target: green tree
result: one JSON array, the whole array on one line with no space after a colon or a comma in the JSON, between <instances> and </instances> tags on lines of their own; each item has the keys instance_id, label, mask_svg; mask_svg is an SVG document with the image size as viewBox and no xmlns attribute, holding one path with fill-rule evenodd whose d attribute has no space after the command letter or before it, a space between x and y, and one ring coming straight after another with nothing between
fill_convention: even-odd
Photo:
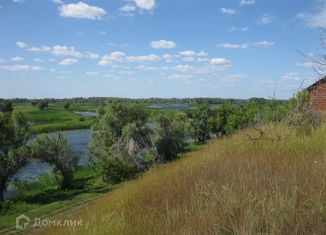
<instances>
[{"instance_id":1,"label":"green tree","mask_svg":"<svg viewBox=\"0 0 326 235\"><path fill-rule=\"evenodd\" d=\"M192 130L192 134L194 139L199 142L205 142L206 140L210 138L210 134L208 122L210 116L211 110L209 106L210 105L204 104L206 105L202 105L197 109L192 111L190 115L190 122Z\"/></svg>"},{"instance_id":2,"label":"green tree","mask_svg":"<svg viewBox=\"0 0 326 235\"><path fill-rule=\"evenodd\" d=\"M42 110L48 107L49 106L49 102L44 100L42 102L41 100L38 104L39 109Z\"/></svg>"},{"instance_id":3,"label":"green tree","mask_svg":"<svg viewBox=\"0 0 326 235\"><path fill-rule=\"evenodd\" d=\"M77 168L78 164L79 157L76 151L73 150L68 144L67 140L62 133L50 134L52 135L44 134L40 135L33 141L32 146L33 157L41 162L45 162L53 166L54 166L54 172L62 176L63 178L61 182L61 188L64 189L72 187L73 175L74 170Z\"/></svg>"},{"instance_id":4,"label":"green tree","mask_svg":"<svg viewBox=\"0 0 326 235\"><path fill-rule=\"evenodd\" d=\"M155 130L156 134L156 139L155 144L157 155L157 160L162 162L171 160L177 158L179 153L183 152L186 145L186 142L189 137L189 133L188 132L189 128L189 124L187 116L183 113L179 112L177 114L169 115L164 115L158 116L155 123L157 125Z\"/></svg>"},{"instance_id":5,"label":"green tree","mask_svg":"<svg viewBox=\"0 0 326 235\"><path fill-rule=\"evenodd\" d=\"M64 109L69 109L69 108L71 104L70 102L66 101L64 103Z\"/></svg>"},{"instance_id":6,"label":"green tree","mask_svg":"<svg viewBox=\"0 0 326 235\"><path fill-rule=\"evenodd\" d=\"M5 100L0 106L0 111L5 112L12 112L13 110L13 105L11 101L7 100Z\"/></svg>"},{"instance_id":7,"label":"green tree","mask_svg":"<svg viewBox=\"0 0 326 235\"><path fill-rule=\"evenodd\" d=\"M34 108L38 103L36 102L38 101L33 100L31 103Z\"/></svg>"},{"instance_id":8,"label":"green tree","mask_svg":"<svg viewBox=\"0 0 326 235\"><path fill-rule=\"evenodd\" d=\"M221 136L226 134L225 126L227 125L228 117L236 112L236 108L231 105L225 104L223 104L223 105L212 111L208 121L209 128L212 133L216 136Z\"/></svg>"},{"instance_id":9,"label":"green tree","mask_svg":"<svg viewBox=\"0 0 326 235\"><path fill-rule=\"evenodd\" d=\"M29 161L29 150L27 146L27 143L29 139L29 132L27 120L23 114L19 112L15 112L9 113L0 114L0 202L3 202L4 198L4 193L7 188L8 184L14 175L21 169L26 166Z\"/></svg>"},{"instance_id":10,"label":"green tree","mask_svg":"<svg viewBox=\"0 0 326 235\"><path fill-rule=\"evenodd\" d=\"M116 100L110 102L108 106L99 110L98 113L98 117L92 128L92 139L89 145L89 149L92 155L90 157L90 162L95 165L104 180L108 179L104 176L109 174L105 171L112 168L108 168L104 165L110 161L112 157L117 158L123 158L135 166L137 171L140 171L146 168L145 164L145 159L148 155L151 147L150 134L151 131L147 124L149 115L144 106L130 103L115 101Z\"/></svg>"}]
</instances>

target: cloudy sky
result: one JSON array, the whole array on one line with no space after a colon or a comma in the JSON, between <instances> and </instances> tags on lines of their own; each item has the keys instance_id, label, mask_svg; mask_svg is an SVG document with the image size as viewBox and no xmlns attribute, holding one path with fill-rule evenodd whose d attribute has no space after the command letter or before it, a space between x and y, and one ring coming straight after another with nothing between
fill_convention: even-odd
<instances>
[{"instance_id":1,"label":"cloudy sky","mask_svg":"<svg viewBox=\"0 0 326 235\"><path fill-rule=\"evenodd\" d=\"M20 97L27 98L93 96L140 97L232 97L236 98L271 97L275 86L277 98L289 98L303 81L307 85L318 78L311 65L298 51L317 56L322 53L320 42L320 27L326 27L326 4L319 0L177 0L82 0L78 1L64 0L0 0L0 96L5 98Z\"/></svg>"}]
</instances>

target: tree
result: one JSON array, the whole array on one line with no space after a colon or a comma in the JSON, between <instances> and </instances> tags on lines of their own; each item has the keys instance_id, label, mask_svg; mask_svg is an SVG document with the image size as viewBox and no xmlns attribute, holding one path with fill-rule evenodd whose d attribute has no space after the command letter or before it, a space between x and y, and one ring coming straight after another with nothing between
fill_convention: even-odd
<instances>
[{"instance_id":1,"label":"tree","mask_svg":"<svg viewBox=\"0 0 326 235\"><path fill-rule=\"evenodd\" d=\"M68 141L61 132L49 135L47 134L43 134L39 136L33 141L32 146L33 158L37 159L42 162L45 162L49 164L54 166L54 172L62 176L63 178L61 182L61 188L64 189L72 187L73 175L74 170L77 168L78 164L79 157L76 151L75 151L68 145Z\"/></svg>"},{"instance_id":2,"label":"tree","mask_svg":"<svg viewBox=\"0 0 326 235\"><path fill-rule=\"evenodd\" d=\"M38 101L33 100L31 103L34 108L38 103L36 102Z\"/></svg>"},{"instance_id":3,"label":"tree","mask_svg":"<svg viewBox=\"0 0 326 235\"><path fill-rule=\"evenodd\" d=\"M29 132L27 120L23 114L19 112L15 112L9 113L0 114L0 202L4 202L4 193L7 188L8 184L14 175L21 169L26 166L29 161L29 149L27 145L29 138Z\"/></svg>"},{"instance_id":4,"label":"tree","mask_svg":"<svg viewBox=\"0 0 326 235\"><path fill-rule=\"evenodd\" d=\"M98 170L104 180L109 180L104 176L109 175L106 171L112 169L107 167L106 165L111 158L123 158L135 166L137 171L141 171L147 168L146 164L146 159L150 153L150 149L152 145L150 137L150 133L151 131L147 124L149 115L146 109L141 105L117 101L113 100L106 108L101 108L98 112L98 117L92 128L92 139L89 145L89 149L92 154L90 157L90 161Z\"/></svg>"},{"instance_id":5,"label":"tree","mask_svg":"<svg viewBox=\"0 0 326 235\"><path fill-rule=\"evenodd\" d=\"M49 106L49 102L47 101L43 101L45 100L41 101L38 103L38 106L41 111L42 110L48 107Z\"/></svg>"},{"instance_id":6,"label":"tree","mask_svg":"<svg viewBox=\"0 0 326 235\"><path fill-rule=\"evenodd\" d=\"M13 110L13 105L11 101L7 100L5 100L0 106L0 111L5 112L12 112Z\"/></svg>"},{"instance_id":7,"label":"tree","mask_svg":"<svg viewBox=\"0 0 326 235\"><path fill-rule=\"evenodd\" d=\"M216 135L214 136L221 136L226 134L226 129L225 131L226 124L227 126L228 117L236 112L236 108L230 105L226 104L223 105L214 110L212 110L210 117L208 121L209 128L212 133Z\"/></svg>"},{"instance_id":8,"label":"tree","mask_svg":"<svg viewBox=\"0 0 326 235\"><path fill-rule=\"evenodd\" d=\"M158 116L155 123L157 125L155 130L156 134L156 139L155 144L157 155L157 159L160 161L168 161L177 158L179 153L183 152L186 144L187 139L189 138L187 130L189 129L189 124L187 116L183 113L179 112L179 113L171 115L166 115Z\"/></svg>"},{"instance_id":9,"label":"tree","mask_svg":"<svg viewBox=\"0 0 326 235\"><path fill-rule=\"evenodd\" d=\"M190 115L191 115L190 124L191 124L193 137L196 141L201 142L205 142L206 140L210 138L210 134L209 129L208 122L210 115L211 110L210 109L209 105L205 104L207 105L202 105L197 109L193 111Z\"/></svg>"},{"instance_id":10,"label":"tree","mask_svg":"<svg viewBox=\"0 0 326 235\"><path fill-rule=\"evenodd\" d=\"M69 109L69 108L71 104L70 102L66 101L64 104L64 109Z\"/></svg>"}]
</instances>

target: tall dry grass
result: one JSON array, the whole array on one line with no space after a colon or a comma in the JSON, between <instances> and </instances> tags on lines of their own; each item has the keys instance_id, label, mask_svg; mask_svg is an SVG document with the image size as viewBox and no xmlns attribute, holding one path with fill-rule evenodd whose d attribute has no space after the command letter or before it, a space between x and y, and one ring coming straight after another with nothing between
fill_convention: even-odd
<instances>
[{"instance_id":1,"label":"tall dry grass","mask_svg":"<svg viewBox=\"0 0 326 235\"><path fill-rule=\"evenodd\" d=\"M83 227L53 227L32 231L36 234L126 234L134 235L157 234L260 234L326 234L326 125L308 136L297 136L297 133L281 126L265 126L263 138L255 141L249 139L248 134L253 139L259 135L253 129L222 140L215 140L208 144L203 149L185 155L181 160L154 168L137 180L125 184L123 188L108 194L90 205L58 219L83 219Z\"/></svg>"}]
</instances>

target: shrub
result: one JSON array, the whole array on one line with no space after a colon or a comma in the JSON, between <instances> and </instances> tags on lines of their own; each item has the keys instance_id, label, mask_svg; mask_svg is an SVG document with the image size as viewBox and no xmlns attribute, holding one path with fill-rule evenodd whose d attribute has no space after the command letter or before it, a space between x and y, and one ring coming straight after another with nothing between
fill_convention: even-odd
<instances>
[{"instance_id":1,"label":"shrub","mask_svg":"<svg viewBox=\"0 0 326 235\"><path fill-rule=\"evenodd\" d=\"M184 113L179 113L175 116L169 115L163 115L157 118L156 122L157 126L155 132L156 130L156 139L155 144L157 156L157 160L161 162L172 160L177 158L178 154L184 151L184 147L185 147L188 136L188 132L187 131L189 128L187 117Z\"/></svg>"},{"instance_id":2,"label":"shrub","mask_svg":"<svg viewBox=\"0 0 326 235\"><path fill-rule=\"evenodd\" d=\"M107 158L102 158L97 162L98 169L103 180L107 182L117 183L128 180L135 176L136 172L136 168L135 164L129 161L123 156L116 157L112 156L108 156Z\"/></svg>"},{"instance_id":3,"label":"shrub","mask_svg":"<svg viewBox=\"0 0 326 235\"><path fill-rule=\"evenodd\" d=\"M310 133L312 129L313 129L320 125L321 121L320 114L316 111L311 108L309 104L309 95L307 91L300 91L302 92L298 92L294 98L290 100L290 111L288 115L286 116L284 120L286 124L292 127L295 127L298 131L306 133Z\"/></svg>"}]
</instances>

